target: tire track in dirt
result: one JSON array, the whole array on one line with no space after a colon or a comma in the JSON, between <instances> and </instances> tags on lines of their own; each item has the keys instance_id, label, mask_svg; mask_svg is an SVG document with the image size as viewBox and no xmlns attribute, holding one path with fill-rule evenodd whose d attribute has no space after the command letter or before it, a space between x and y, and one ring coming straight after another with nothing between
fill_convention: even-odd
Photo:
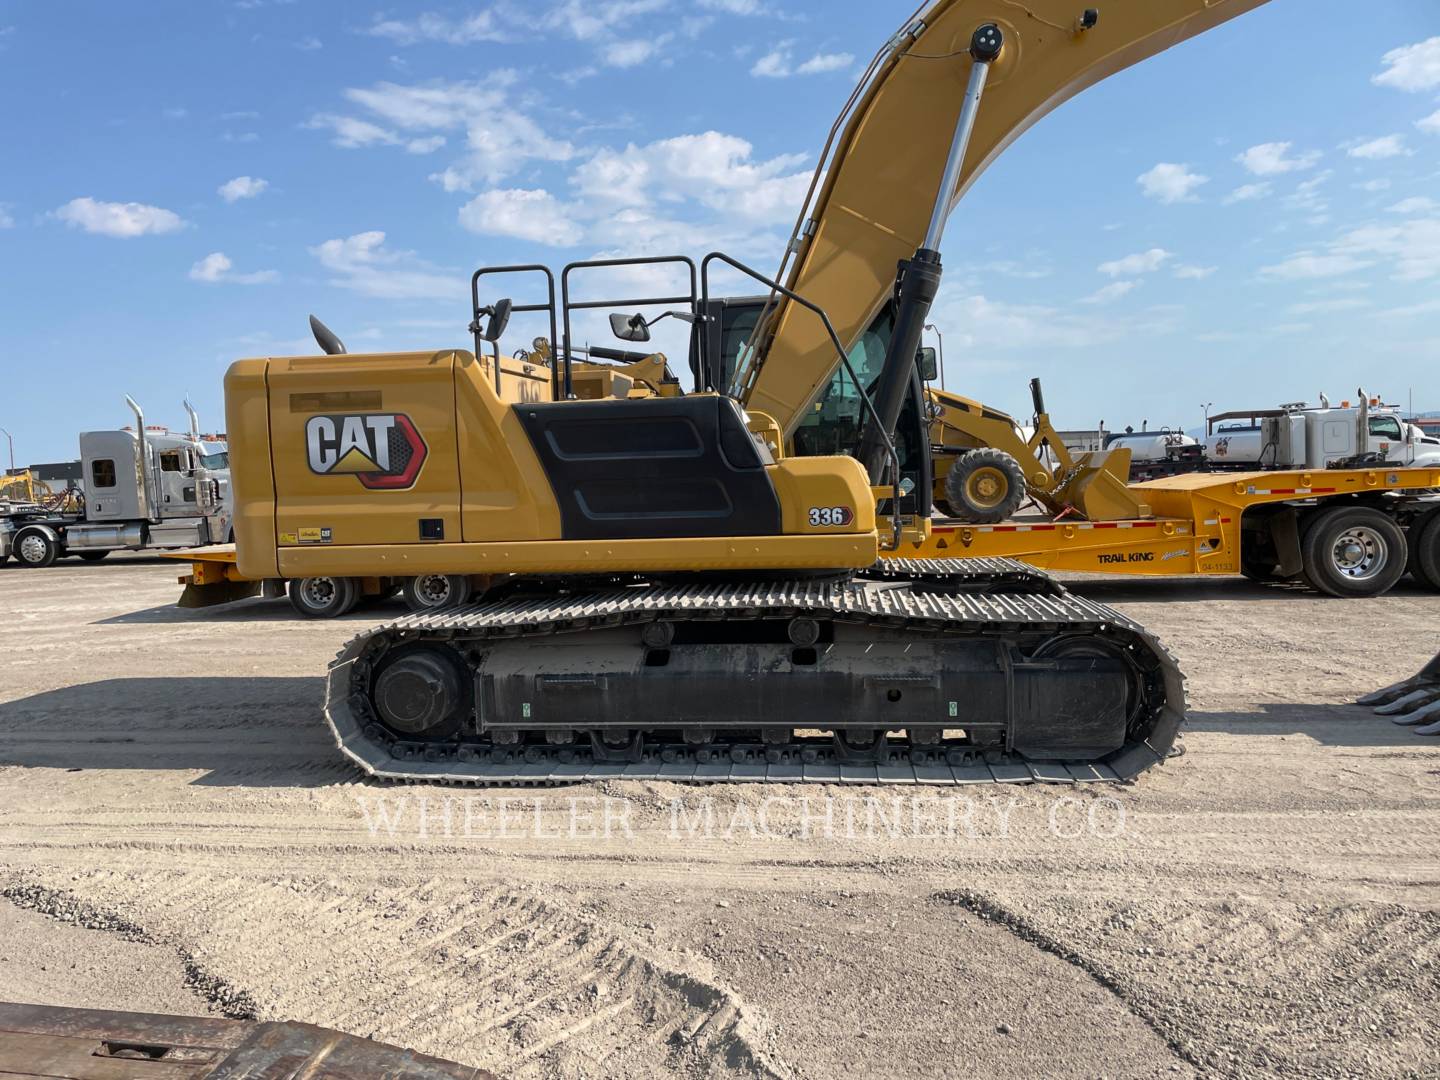
<instances>
[{"instance_id":1,"label":"tire track in dirt","mask_svg":"<svg viewBox=\"0 0 1440 1080\"><path fill-rule=\"evenodd\" d=\"M1250 895L1196 904L1174 898L1163 885L1152 898L1110 900L1079 915L1062 889L1021 899L963 888L935 893L935 902L955 904L1010 931L1015 936L1080 968L1156 1032L1179 1056L1209 1076L1440 1075L1440 1025L1433 1012L1440 986L1440 915L1395 904L1355 902L1340 904Z\"/></svg>"},{"instance_id":2,"label":"tire track in dirt","mask_svg":"<svg viewBox=\"0 0 1440 1080\"><path fill-rule=\"evenodd\" d=\"M717 985L659 963L616 934L536 890L441 880L353 887L338 881L224 879L181 872L114 869L66 875L60 882L34 871L2 891L20 903L178 949L193 987L233 1015L302 1019L478 1065L517 1079L587 1075L784 1078L790 1070L758 1050L758 1030L743 1001Z\"/></svg>"}]
</instances>

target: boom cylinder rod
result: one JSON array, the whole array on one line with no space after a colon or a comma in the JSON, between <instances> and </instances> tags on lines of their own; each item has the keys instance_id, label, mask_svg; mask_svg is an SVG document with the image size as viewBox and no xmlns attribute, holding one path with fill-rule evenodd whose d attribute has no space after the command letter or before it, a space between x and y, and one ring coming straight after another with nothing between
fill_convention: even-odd
<instances>
[{"instance_id":1,"label":"boom cylinder rod","mask_svg":"<svg viewBox=\"0 0 1440 1080\"><path fill-rule=\"evenodd\" d=\"M1003 40L1002 32L991 23L976 30L970 51L973 61L968 83L939 188L922 246L926 249L938 251L949 214L953 195L958 183L991 65L998 56Z\"/></svg>"},{"instance_id":2,"label":"boom cylinder rod","mask_svg":"<svg viewBox=\"0 0 1440 1080\"><path fill-rule=\"evenodd\" d=\"M972 61L970 77L924 241L912 259L901 263L897 273L894 328L873 394L880 423L892 441L910 383L923 330L939 288L942 271L939 247L954 192L973 131L990 66L1000 55L1004 41L1000 27L989 22L975 29L969 51ZM879 434L867 427L862 434L857 455L869 472L872 484L880 484L885 464ZM919 493L921 504L928 507L928 493Z\"/></svg>"}]
</instances>

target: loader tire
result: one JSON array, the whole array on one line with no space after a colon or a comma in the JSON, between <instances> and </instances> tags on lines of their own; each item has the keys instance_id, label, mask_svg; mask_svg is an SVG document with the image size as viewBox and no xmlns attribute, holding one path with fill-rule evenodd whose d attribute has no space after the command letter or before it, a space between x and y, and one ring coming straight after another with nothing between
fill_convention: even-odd
<instances>
[{"instance_id":1,"label":"loader tire","mask_svg":"<svg viewBox=\"0 0 1440 1080\"><path fill-rule=\"evenodd\" d=\"M1367 506L1322 510L1309 521L1300 545L1305 577L1316 590L1334 597L1353 598L1378 596L1390 590L1407 570L1407 551L1404 533L1386 514Z\"/></svg>"},{"instance_id":2,"label":"loader tire","mask_svg":"<svg viewBox=\"0 0 1440 1080\"><path fill-rule=\"evenodd\" d=\"M1429 590L1440 591L1440 513L1433 513L1410 531L1411 557L1410 571L1416 583Z\"/></svg>"},{"instance_id":3,"label":"loader tire","mask_svg":"<svg viewBox=\"0 0 1440 1080\"><path fill-rule=\"evenodd\" d=\"M969 451L957 459L946 476L945 485L946 500L957 519L978 524L993 524L1003 521L1015 513L1028 496L1025 475L1019 463L1009 453L993 448L982 448Z\"/></svg>"},{"instance_id":4,"label":"loader tire","mask_svg":"<svg viewBox=\"0 0 1440 1080\"><path fill-rule=\"evenodd\" d=\"M289 599L293 608L301 615L308 618L334 618L346 614L355 606L361 595L360 585L355 579L340 577L291 578L288 589Z\"/></svg>"},{"instance_id":5,"label":"loader tire","mask_svg":"<svg viewBox=\"0 0 1440 1080\"><path fill-rule=\"evenodd\" d=\"M407 579L402 588L404 601L412 612L423 612L458 606L468 601L471 595L470 579L463 575L451 575L429 574Z\"/></svg>"},{"instance_id":6,"label":"loader tire","mask_svg":"<svg viewBox=\"0 0 1440 1080\"><path fill-rule=\"evenodd\" d=\"M39 528L20 529L15 536L12 549L12 554L20 566L30 568L43 568L51 566L61 555L60 545L44 530Z\"/></svg>"}]
</instances>

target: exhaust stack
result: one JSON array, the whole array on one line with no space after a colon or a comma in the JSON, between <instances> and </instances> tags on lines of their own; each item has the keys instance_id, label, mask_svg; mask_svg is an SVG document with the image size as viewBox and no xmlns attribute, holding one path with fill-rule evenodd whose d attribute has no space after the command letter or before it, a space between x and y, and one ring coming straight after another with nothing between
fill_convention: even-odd
<instances>
[{"instance_id":1,"label":"exhaust stack","mask_svg":"<svg viewBox=\"0 0 1440 1080\"><path fill-rule=\"evenodd\" d=\"M158 523L159 519L155 512L157 500L154 495L152 486L147 435L143 411L137 402L127 394L125 400L135 416L137 432L136 453L136 473L138 482L139 508L141 516L152 523Z\"/></svg>"}]
</instances>

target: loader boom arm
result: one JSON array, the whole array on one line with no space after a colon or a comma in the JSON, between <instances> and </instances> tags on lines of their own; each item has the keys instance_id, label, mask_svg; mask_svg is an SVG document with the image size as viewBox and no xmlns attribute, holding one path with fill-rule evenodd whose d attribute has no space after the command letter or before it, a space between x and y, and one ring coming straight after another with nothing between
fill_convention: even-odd
<instances>
[{"instance_id":1,"label":"loader boom arm","mask_svg":"<svg viewBox=\"0 0 1440 1080\"><path fill-rule=\"evenodd\" d=\"M972 67L968 47L976 27L989 23L1002 29L1006 46L992 69L956 185L945 203L948 212L987 166L1034 123L1074 95L1109 76L1263 4L1267 0L1109 0L1092 20L1093 11L1072 0L936 0L917 12L875 58L833 130L777 278L827 312L842 342L853 345L893 295L898 263L911 257L925 240ZM732 389L747 408L770 414L789 437L837 368L834 349L820 321L796 304L777 297L764 324L774 329L739 369Z\"/></svg>"}]
</instances>

